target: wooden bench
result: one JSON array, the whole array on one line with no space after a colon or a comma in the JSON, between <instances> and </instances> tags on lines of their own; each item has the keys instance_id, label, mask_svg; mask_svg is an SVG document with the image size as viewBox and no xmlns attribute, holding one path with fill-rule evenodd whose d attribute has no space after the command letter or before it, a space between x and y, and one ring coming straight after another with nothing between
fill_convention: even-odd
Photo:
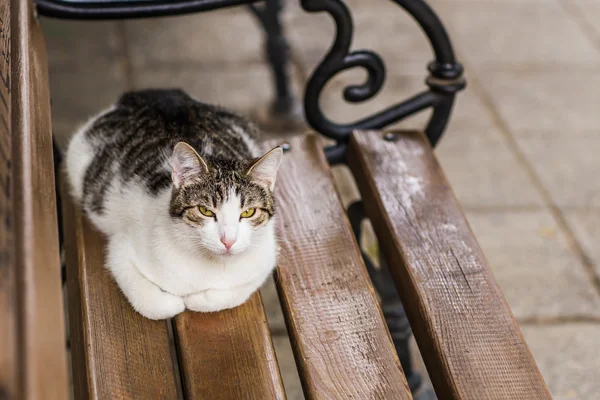
<instances>
[{"instance_id":1,"label":"wooden bench","mask_svg":"<svg viewBox=\"0 0 600 400\"><path fill-rule=\"evenodd\" d=\"M357 181L379 241L401 297L439 399L550 399L547 388L500 290L426 139L419 132L357 132L349 141L347 161ZM149 321L133 311L104 267L105 240L65 194L63 204L73 386L76 399L281 399L286 397L260 294L236 309L208 314L186 312L169 321ZM330 170L319 137L309 134L286 140L289 145L277 182L278 230L281 241L281 256L276 275L277 288L304 393L309 399L411 399L412 397L346 213L335 190ZM5 87L2 96L9 99L3 110L1 179L13 182L14 191L2 194L1 217L14 216L11 223L3 222L1 244L0 319L10 322L0 327L0 399L67 398L54 191L47 77L43 45L29 2L14 1L8 17L8 1L0 1L3 33L13 20L12 65L0 67L3 78L11 71L12 92ZM282 142L274 139L264 144L267 149Z\"/></svg>"},{"instance_id":2,"label":"wooden bench","mask_svg":"<svg viewBox=\"0 0 600 400\"><path fill-rule=\"evenodd\" d=\"M384 140L382 132L355 132L349 147L349 163L364 197L367 211L388 260L437 393L441 399L541 399L550 397L525 342L423 134L412 132L397 132L393 141ZM142 318L131 309L104 267L104 240L75 207L65 200L65 223L73 367L76 398L176 398L182 394L187 398L285 398L284 390L259 294L237 309L211 314L185 312L171 321L156 322ZM317 136L309 134L291 140L278 179L277 193L279 205L278 229L281 240L281 255L276 282L305 395L309 398L407 398L412 398L391 341L374 292L344 210L333 185L329 167ZM275 140L265 144L266 148L281 143ZM172 329L175 347L169 343Z\"/></svg>"},{"instance_id":3,"label":"wooden bench","mask_svg":"<svg viewBox=\"0 0 600 400\"><path fill-rule=\"evenodd\" d=\"M68 399L64 322L62 301L54 174L52 154L52 132L50 122L50 103L46 54L43 37L28 1L0 0L0 243L0 399Z\"/></svg>"}]
</instances>

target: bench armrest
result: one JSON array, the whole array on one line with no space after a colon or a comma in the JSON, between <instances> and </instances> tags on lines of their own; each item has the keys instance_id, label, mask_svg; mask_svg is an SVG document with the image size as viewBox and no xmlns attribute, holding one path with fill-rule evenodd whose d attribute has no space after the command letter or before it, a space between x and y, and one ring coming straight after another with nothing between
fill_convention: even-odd
<instances>
[{"instance_id":1,"label":"bench armrest","mask_svg":"<svg viewBox=\"0 0 600 400\"><path fill-rule=\"evenodd\" d=\"M499 287L425 136L417 132L397 132L384 138L383 132L371 131L356 131L350 141L348 159L363 197L366 211L371 220L401 297L438 397L445 399L551 399L549 392Z\"/></svg>"}]
</instances>

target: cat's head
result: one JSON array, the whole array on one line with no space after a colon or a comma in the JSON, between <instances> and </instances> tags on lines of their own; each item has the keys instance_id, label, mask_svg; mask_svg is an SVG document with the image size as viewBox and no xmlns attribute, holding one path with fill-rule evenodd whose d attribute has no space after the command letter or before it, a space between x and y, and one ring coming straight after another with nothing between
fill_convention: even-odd
<instances>
[{"instance_id":1,"label":"cat's head","mask_svg":"<svg viewBox=\"0 0 600 400\"><path fill-rule=\"evenodd\" d=\"M175 146L171 160L173 188L170 206L170 214L178 222L183 222L177 236L193 246L195 251L210 256L226 256L239 254L253 247L259 246L269 231L266 228L274 215L275 205L273 192L277 173L283 153L281 148L276 147L258 159L247 161L237 161L217 159L204 159L188 144L181 142Z\"/></svg>"}]
</instances>

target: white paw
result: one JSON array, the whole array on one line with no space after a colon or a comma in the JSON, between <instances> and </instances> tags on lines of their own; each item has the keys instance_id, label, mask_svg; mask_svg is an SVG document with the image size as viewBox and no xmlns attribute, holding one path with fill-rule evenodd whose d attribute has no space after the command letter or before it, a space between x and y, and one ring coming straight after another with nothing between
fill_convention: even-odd
<instances>
[{"instance_id":1,"label":"white paw","mask_svg":"<svg viewBox=\"0 0 600 400\"><path fill-rule=\"evenodd\" d=\"M205 291L192 294L184 297L184 300L186 308L193 311L202 312L214 312L239 306L247 300L249 296L243 296L232 290L222 290L210 289Z\"/></svg>"},{"instance_id":2,"label":"white paw","mask_svg":"<svg viewBox=\"0 0 600 400\"><path fill-rule=\"evenodd\" d=\"M137 290L133 296L127 298L135 310L146 318L157 320L171 318L185 310L185 306L183 298L163 291L155 285L148 285L142 290Z\"/></svg>"}]
</instances>

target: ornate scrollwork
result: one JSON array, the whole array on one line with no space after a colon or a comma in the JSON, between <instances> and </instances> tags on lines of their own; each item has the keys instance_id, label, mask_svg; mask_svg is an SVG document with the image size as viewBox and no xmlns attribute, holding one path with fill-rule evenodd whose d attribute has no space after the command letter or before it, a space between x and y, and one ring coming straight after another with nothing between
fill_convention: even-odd
<instances>
[{"instance_id":1,"label":"ornate scrollwork","mask_svg":"<svg viewBox=\"0 0 600 400\"><path fill-rule=\"evenodd\" d=\"M333 17L336 27L336 37L328 53L313 73L305 90L304 106L307 121L317 131L343 144L354 129L380 129L414 113L430 107L435 108L426 130L427 135L433 146L439 140L450 115L456 92L464 88L466 82L462 78L462 66L456 62L453 50L445 29L437 16L424 0L391 0L408 12L422 28L434 48L435 60L428 65L430 75L427 80L429 89L366 118L347 124L338 124L331 121L322 112L319 102L322 91L329 80L340 72L357 67L367 70L367 79L364 83L345 87L344 98L350 102L360 102L373 98L381 89L385 80L385 64L375 52L364 50L350 52L353 30L351 13L342 0L301 0L302 7L309 12L327 12ZM36 0L37 8L41 14L54 17L81 19L116 19L171 15L176 15L256 2L260 0L189 0L138 2L123 0L97 0L93 1L75 0ZM271 63L275 69L276 83L284 106L292 101L282 69L282 58L273 51ZM337 160L342 160L343 151L336 151L330 154ZM280 31L270 35L279 40ZM268 27L278 27L270 23Z\"/></svg>"},{"instance_id":2,"label":"ornate scrollwork","mask_svg":"<svg viewBox=\"0 0 600 400\"><path fill-rule=\"evenodd\" d=\"M456 62L451 44L445 29L432 9L423 0L392 0L411 14L424 31L432 44L436 58L429 66L430 76L427 80L430 89L363 119L347 124L337 124L328 119L321 110L319 101L322 91L329 80L342 71L357 67L363 67L368 74L365 82L358 85L350 85L344 89L344 98L350 102L361 102L374 97L381 89L385 80L385 66L381 58L374 52L364 50L349 52L353 33L353 23L350 11L342 0L301 0L302 7L308 12L327 12L333 17L336 27L336 37L329 51L313 73L306 87L304 102L306 120L315 130L339 142L346 142L354 129L379 129L398 121L407 116L430 107L434 107L434 112L426 130L428 136L432 144L436 143L444 129L451 111L455 93L465 87L465 82L462 78L462 66Z\"/></svg>"}]
</instances>

